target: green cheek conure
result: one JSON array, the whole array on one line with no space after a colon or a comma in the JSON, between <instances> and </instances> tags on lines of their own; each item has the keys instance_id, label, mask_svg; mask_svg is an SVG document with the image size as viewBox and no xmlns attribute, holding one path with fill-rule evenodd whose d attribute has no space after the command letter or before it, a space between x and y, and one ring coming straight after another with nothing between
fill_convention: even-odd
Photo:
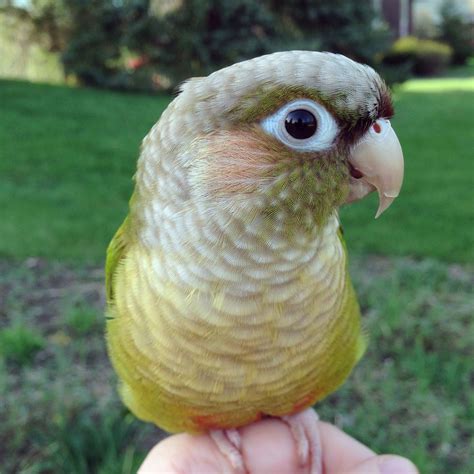
<instances>
[{"instance_id":1,"label":"green cheek conure","mask_svg":"<svg viewBox=\"0 0 474 474\"><path fill-rule=\"evenodd\" d=\"M377 190L380 198L378 217L398 195L404 174L402 150L388 119L394 114L388 89L375 70L337 54L291 50L238 63L207 76L188 80L143 141L129 214L110 244L107 256L107 340L110 357L119 377L122 399L135 415L172 432L210 431L219 448L230 458L237 472L245 472L236 428L267 416L280 417L290 426L298 444L301 463L312 466L312 472L321 472L321 460L315 412L306 409L341 385L364 352L366 342L361 327L359 307L347 270L347 254L338 220L338 207Z\"/></svg>"}]
</instances>

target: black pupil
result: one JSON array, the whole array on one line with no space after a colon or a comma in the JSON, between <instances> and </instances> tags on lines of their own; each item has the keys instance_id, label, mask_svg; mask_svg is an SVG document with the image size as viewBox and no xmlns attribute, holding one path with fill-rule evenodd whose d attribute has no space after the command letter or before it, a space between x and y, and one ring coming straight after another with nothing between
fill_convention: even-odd
<instances>
[{"instance_id":1,"label":"black pupil","mask_svg":"<svg viewBox=\"0 0 474 474\"><path fill-rule=\"evenodd\" d=\"M306 110L302 109L298 109L290 112L287 116L285 120L285 127L287 131L293 138L298 139L306 139L314 135L316 131L317 127L317 122L315 116L310 112Z\"/></svg>"}]
</instances>

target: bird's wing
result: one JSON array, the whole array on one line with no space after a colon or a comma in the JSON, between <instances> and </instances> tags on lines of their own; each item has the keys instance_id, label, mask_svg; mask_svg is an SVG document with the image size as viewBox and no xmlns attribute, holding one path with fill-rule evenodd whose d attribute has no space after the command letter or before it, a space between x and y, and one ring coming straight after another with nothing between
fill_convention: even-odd
<instances>
[{"instance_id":1,"label":"bird's wing","mask_svg":"<svg viewBox=\"0 0 474 474\"><path fill-rule=\"evenodd\" d=\"M111 241L107 249L105 272L106 296L108 305L109 304L113 303L114 295L114 278L118 266L125 256L128 245L128 241L127 234L128 236L129 217L127 216L122 224L118 229Z\"/></svg>"}]
</instances>

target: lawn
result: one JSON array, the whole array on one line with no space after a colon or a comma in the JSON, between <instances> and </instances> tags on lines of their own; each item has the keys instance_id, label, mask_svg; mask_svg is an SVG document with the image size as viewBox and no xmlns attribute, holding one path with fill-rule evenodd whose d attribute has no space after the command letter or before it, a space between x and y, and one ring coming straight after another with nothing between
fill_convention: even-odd
<instances>
[{"instance_id":1,"label":"lawn","mask_svg":"<svg viewBox=\"0 0 474 474\"><path fill-rule=\"evenodd\" d=\"M0 122L0 173L2 180L0 191L0 208L5 209L0 238L0 256L22 258L33 255L79 262L97 263L102 261L106 245L126 213L140 141L160 115L170 100L168 96L129 95L92 90L3 81L0 85L0 102L2 106L2 118ZM397 114L393 122L403 147L406 161L406 177L401 196L379 220L373 219L377 205L375 196L342 210L342 216L349 248L356 252L436 258L447 261L474 262L474 233L467 231L474 225L472 148L474 136L474 79L468 77L410 81L395 94Z\"/></svg>"},{"instance_id":2,"label":"lawn","mask_svg":"<svg viewBox=\"0 0 474 474\"><path fill-rule=\"evenodd\" d=\"M445 261L474 262L474 169L473 160L474 138L474 77L409 81L395 93L396 114L393 120L393 125L399 137L405 155L405 179L401 194L388 211L379 220L370 219L376 207L376 196L344 209L342 213L343 223L347 229L348 246L355 251L395 255L410 255L418 257L434 257Z\"/></svg>"},{"instance_id":3,"label":"lawn","mask_svg":"<svg viewBox=\"0 0 474 474\"><path fill-rule=\"evenodd\" d=\"M131 474L147 451L162 435L158 430L133 418L119 402L115 390L115 380L106 356L103 337L103 289L101 268L71 266L31 258L18 264L0 263L0 320L4 328L0 333L0 395L0 456L3 473ZM335 423L379 452L391 452L410 457L420 468L422 473L441 474L447 473L472 474L474 467L472 448L474 405L472 370L474 321L471 292L474 279L474 271L457 264L447 264L430 260L415 261L406 257L353 257L351 270L364 314L364 323L370 335L368 352L343 387L317 406L322 419Z\"/></svg>"},{"instance_id":4,"label":"lawn","mask_svg":"<svg viewBox=\"0 0 474 474\"><path fill-rule=\"evenodd\" d=\"M44 474L52 472L133 474L148 449L163 435L158 429L137 420L121 405L115 390L116 380L106 356L103 335L104 328L103 255L109 239L125 215L140 141L169 102L170 96L145 96L0 80L0 206L3 210L0 242L0 471L5 473ZM342 216L351 256L351 271L370 336L369 350L346 384L317 407L322 418L338 425L379 452L394 452L411 458L422 472L468 474L474 472L472 449L474 411L473 348L474 221L472 156L474 80L470 76L409 81L395 92L397 115L393 122L405 152L406 178L401 196L381 218L375 221L376 196L343 209Z\"/></svg>"},{"instance_id":5,"label":"lawn","mask_svg":"<svg viewBox=\"0 0 474 474\"><path fill-rule=\"evenodd\" d=\"M169 101L169 97L152 97L16 82L0 82L0 102L3 110L0 125L0 173L2 180L0 191L0 208L5 209L0 240L0 255L6 257L44 256L50 258L73 259L77 262L102 261L106 245L127 210L127 204L132 188L132 179L141 139L157 119Z\"/></svg>"}]
</instances>

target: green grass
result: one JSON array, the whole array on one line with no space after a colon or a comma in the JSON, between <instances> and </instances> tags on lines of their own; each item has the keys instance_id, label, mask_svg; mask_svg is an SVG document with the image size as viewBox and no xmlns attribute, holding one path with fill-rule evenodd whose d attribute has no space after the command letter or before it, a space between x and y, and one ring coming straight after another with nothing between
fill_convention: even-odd
<instances>
[{"instance_id":1,"label":"green grass","mask_svg":"<svg viewBox=\"0 0 474 474\"><path fill-rule=\"evenodd\" d=\"M122 406L115 391L116 380L105 353L103 308L104 300L102 263L106 245L126 213L140 141L169 102L169 96L153 97L0 80L0 159L2 226L0 237L0 454L2 473L44 474L51 472L133 474L150 447L163 436L159 430L134 419ZM396 92L397 117L393 120L406 154L406 179L401 196L378 221L372 220L377 206L375 196L343 209L342 216L351 254L352 273L370 336L369 350L346 384L317 407L322 418L337 424L378 452L395 452L412 459L422 472L471 474L474 470L472 451L474 408L472 369L474 333L472 287L474 282L472 189L474 176L472 162L474 82L461 71L455 77L410 81ZM369 254L387 254L391 257L379 257Z\"/></svg>"},{"instance_id":2,"label":"green grass","mask_svg":"<svg viewBox=\"0 0 474 474\"><path fill-rule=\"evenodd\" d=\"M446 78L442 79L411 80L395 93L396 115L392 122L404 150L405 162L405 181L400 196L376 222L372 217L377 207L375 195L342 210L342 217L346 232L349 248L355 251L395 255L411 255L419 257L434 257L448 261L474 261L474 207L473 203L474 171L472 160L472 151L474 143L474 78Z\"/></svg>"},{"instance_id":3,"label":"green grass","mask_svg":"<svg viewBox=\"0 0 474 474\"><path fill-rule=\"evenodd\" d=\"M37 331L21 323L16 324L2 329L0 329L0 356L8 360L16 362L23 365L30 363L36 353L45 346L45 341Z\"/></svg>"},{"instance_id":4,"label":"green grass","mask_svg":"<svg viewBox=\"0 0 474 474\"><path fill-rule=\"evenodd\" d=\"M140 141L157 119L170 100L168 96L145 96L8 81L0 81L0 100L2 104L2 119L0 123L0 173L2 180L0 191L0 208L4 209L0 239L0 256L23 258L32 255L83 262L99 262L103 259L106 245L126 213ZM448 261L474 262L474 207L471 202L474 179L471 151L474 137L474 115L471 110L474 99L474 79L469 77L409 81L395 94L397 114L393 122L403 147L406 161L406 177L401 196L377 222L373 218L377 206L375 196L343 209L342 216L349 248L355 252L434 257Z\"/></svg>"},{"instance_id":5,"label":"green grass","mask_svg":"<svg viewBox=\"0 0 474 474\"><path fill-rule=\"evenodd\" d=\"M0 101L2 105L2 119L0 123L0 173L2 180L0 191L0 206L4 211L2 215L2 232L0 238L0 255L7 256L26 257L32 255L74 259L78 261L102 260L107 242L127 211L127 203L132 190L132 179L141 140L157 119L169 101L169 97L154 97L119 94L109 92L6 81L0 83Z\"/></svg>"},{"instance_id":6,"label":"green grass","mask_svg":"<svg viewBox=\"0 0 474 474\"><path fill-rule=\"evenodd\" d=\"M97 311L86 304L80 303L69 308L64 312L66 325L79 335L83 335L92 332L95 326L101 322L102 316L97 314Z\"/></svg>"},{"instance_id":7,"label":"green grass","mask_svg":"<svg viewBox=\"0 0 474 474\"><path fill-rule=\"evenodd\" d=\"M0 458L2 462L1 472L31 474L58 472L81 474L97 473L104 474L134 474L147 451L162 435L157 429L142 424L126 411L115 393L116 380L105 353L103 303L103 274L100 268L81 267L73 268L57 263L52 264L36 259L29 259L22 263L0 262L0 327L12 328L25 327L43 342L41 346L35 345L33 351L13 349L7 344L8 352L0 355ZM4 329L0 334L0 347L4 349L2 335L9 329ZM24 338L14 337L21 340L19 347L32 347L24 343ZM17 356L27 352L27 361Z\"/></svg>"},{"instance_id":8,"label":"green grass","mask_svg":"<svg viewBox=\"0 0 474 474\"><path fill-rule=\"evenodd\" d=\"M472 370L474 324L472 318L474 303L471 293L474 276L473 270L456 265L448 265L428 259L417 262L407 259L368 259L361 257L352 260L352 273L364 315L363 319L370 335L368 351L346 385L324 402L321 411L323 418L339 420L342 427L378 452L390 451L411 458L423 473L474 473L474 460L472 456L472 435L474 431L474 404Z\"/></svg>"},{"instance_id":9,"label":"green grass","mask_svg":"<svg viewBox=\"0 0 474 474\"><path fill-rule=\"evenodd\" d=\"M441 263L431 260L416 261L404 258L359 257L352 259L352 272L364 314L364 323L370 335L368 351L344 386L318 405L319 414L325 420L335 423L379 453L393 452L410 458L420 467L420 472L470 474L474 471L472 452L474 405L472 370L474 321L471 292L474 275L473 267ZM149 448L163 436L157 429L136 420L121 405L115 391L116 380L105 354L102 273L101 268L75 267L38 260L15 264L3 263L0 269L0 313L5 324L13 326L19 321L28 321L48 343L36 351L30 364L20 365L11 360L0 360L0 456L4 474L66 472L76 474L101 473L134 473ZM71 300L86 313L97 314L97 322L82 333L69 324Z\"/></svg>"}]
</instances>

